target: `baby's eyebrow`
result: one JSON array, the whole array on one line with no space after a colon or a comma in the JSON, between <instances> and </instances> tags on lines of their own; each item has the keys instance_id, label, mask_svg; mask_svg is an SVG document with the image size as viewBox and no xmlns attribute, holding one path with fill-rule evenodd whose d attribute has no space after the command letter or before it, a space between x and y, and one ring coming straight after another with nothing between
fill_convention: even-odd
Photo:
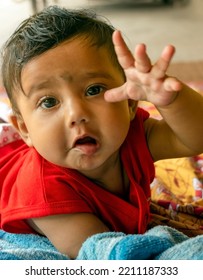
<instances>
[{"instance_id":1,"label":"baby's eyebrow","mask_svg":"<svg viewBox=\"0 0 203 280\"><path fill-rule=\"evenodd\" d=\"M51 81L47 80L42 82L36 84L36 83L31 86L29 90L26 94L27 97L29 97L34 93L37 91L50 88L50 82Z\"/></svg>"},{"instance_id":2,"label":"baby's eyebrow","mask_svg":"<svg viewBox=\"0 0 203 280\"><path fill-rule=\"evenodd\" d=\"M38 83L33 83L29 89L30 90L26 93L24 94L28 97L31 97L36 91L45 90L43 89L48 89L52 88L53 82L54 77L47 79ZM103 71L89 71L91 72L86 72L82 75L81 76L81 80L83 79L98 78L102 78L110 80L115 80L115 77L114 77L108 73L107 73ZM74 79L75 78L71 75L67 73L64 73L60 75L60 79L61 78L66 81L72 82Z\"/></svg>"},{"instance_id":3,"label":"baby's eyebrow","mask_svg":"<svg viewBox=\"0 0 203 280\"><path fill-rule=\"evenodd\" d=\"M93 71L87 72L83 71L85 72L81 75L81 78L87 79L88 78L101 78L110 79L114 79L113 76L103 71ZM71 75L67 73L63 73L65 74L61 74L60 76L62 79L70 81L74 80L74 77Z\"/></svg>"},{"instance_id":4,"label":"baby's eyebrow","mask_svg":"<svg viewBox=\"0 0 203 280\"><path fill-rule=\"evenodd\" d=\"M109 79L114 79L113 76L112 76L109 74L105 72L88 72L87 71L86 76L92 78L97 78L97 77Z\"/></svg>"}]
</instances>

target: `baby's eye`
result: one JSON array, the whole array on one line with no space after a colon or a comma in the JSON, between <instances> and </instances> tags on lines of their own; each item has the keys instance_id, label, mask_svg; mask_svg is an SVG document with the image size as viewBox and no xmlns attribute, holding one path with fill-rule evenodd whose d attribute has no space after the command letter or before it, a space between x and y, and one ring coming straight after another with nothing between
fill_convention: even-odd
<instances>
[{"instance_id":1,"label":"baby's eye","mask_svg":"<svg viewBox=\"0 0 203 280\"><path fill-rule=\"evenodd\" d=\"M55 106L59 104L59 102L56 98L52 97L45 97L45 98L41 100L39 106L44 109L50 109Z\"/></svg>"},{"instance_id":2,"label":"baby's eye","mask_svg":"<svg viewBox=\"0 0 203 280\"><path fill-rule=\"evenodd\" d=\"M105 88L105 87L100 85L97 85L89 87L86 91L86 96L92 96L97 95L103 92L104 92Z\"/></svg>"}]
</instances>

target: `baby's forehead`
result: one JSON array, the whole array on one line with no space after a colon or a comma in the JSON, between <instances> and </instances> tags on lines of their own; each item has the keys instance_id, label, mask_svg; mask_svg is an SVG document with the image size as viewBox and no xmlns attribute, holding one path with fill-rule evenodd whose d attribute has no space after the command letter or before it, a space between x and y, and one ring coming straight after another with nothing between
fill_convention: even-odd
<instances>
[{"instance_id":1,"label":"baby's forehead","mask_svg":"<svg viewBox=\"0 0 203 280\"><path fill-rule=\"evenodd\" d=\"M49 48L40 54L30 58L30 60L25 64L23 68L28 64L33 61L41 57L44 57L51 53L53 55L60 52L64 54L64 59L67 59L67 63L69 58L73 58L69 56L71 52L75 58L75 63L78 63L80 58L82 58L86 57L86 60L93 60L93 58L98 57L116 61L116 54L114 48L108 46L110 45L106 44L100 44L90 37L84 36L84 34L81 35L75 36L71 38L68 38L57 44ZM83 55L83 57L80 56ZM77 57L78 54L78 59Z\"/></svg>"}]
</instances>

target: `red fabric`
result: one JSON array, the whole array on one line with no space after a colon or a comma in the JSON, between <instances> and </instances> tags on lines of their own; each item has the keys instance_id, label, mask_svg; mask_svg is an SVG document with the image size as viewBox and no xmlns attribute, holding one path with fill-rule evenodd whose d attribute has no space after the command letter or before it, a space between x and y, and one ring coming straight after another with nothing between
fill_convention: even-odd
<instances>
[{"instance_id":1,"label":"red fabric","mask_svg":"<svg viewBox=\"0 0 203 280\"><path fill-rule=\"evenodd\" d=\"M26 224L26 219L43 216L70 213L84 212L93 213L99 217L112 231L119 231L127 233L143 233L146 229L149 218L149 207L150 189L149 185L154 177L154 165L146 143L144 132L143 122L149 115L145 111L138 109L135 119L133 120L127 137L121 148L121 156L124 167L130 180L130 189L129 200L126 201L100 187L79 173L75 170L59 167L46 161L38 154L34 148L29 148L21 141L17 141L0 148L0 190L1 192L0 205L1 228L8 232L21 233L30 233L35 232Z\"/></svg>"}]
</instances>

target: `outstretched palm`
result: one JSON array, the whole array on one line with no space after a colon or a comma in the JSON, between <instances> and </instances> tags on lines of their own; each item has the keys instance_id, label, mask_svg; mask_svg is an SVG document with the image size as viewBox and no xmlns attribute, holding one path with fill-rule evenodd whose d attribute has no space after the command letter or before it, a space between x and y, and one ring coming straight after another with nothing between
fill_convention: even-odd
<instances>
[{"instance_id":1,"label":"outstretched palm","mask_svg":"<svg viewBox=\"0 0 203 280\"><path fill-rule=\"evenodd\" d=\"M176 49L173 46L169 45L165 47L160 57L153 66L147 54L146 47L143 43L136 46L134 56L132 54L125 43L119 31L115 31L113 35L113 41L115 48L116 53L120 64L123 68L126 76L126 82L120 87L109 90L105 93L105 99L110 102L120 101L125 99L142 100L148 101L152 103L158 107L166 106L173 102L176 97L177 93L181 88L181 83L176 79L172 77L169 77L165 74L167 70Z\"/></svg>"}]
</instances>

